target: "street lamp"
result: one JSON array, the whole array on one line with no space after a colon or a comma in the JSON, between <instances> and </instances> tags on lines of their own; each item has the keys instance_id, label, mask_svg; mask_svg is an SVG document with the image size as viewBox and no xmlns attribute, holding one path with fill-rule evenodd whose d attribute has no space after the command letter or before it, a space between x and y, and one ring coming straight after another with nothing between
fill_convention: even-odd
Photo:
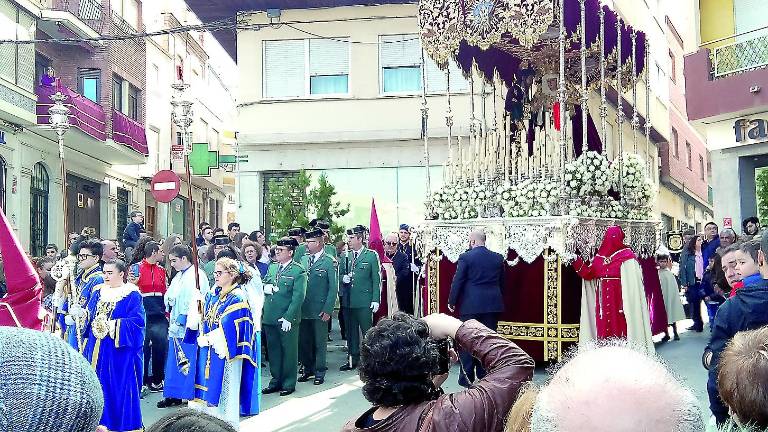
<instances>
[{"instance_id":1,"label":"street lamp","mask_svg":"<svg viewBox=\"0 0 768 432\"><path fill-rule=\"evenodd\" d=\"M193 112L192 108L193 102L186 97L186 91L191 86L183 81L183 76L179 70L179 81L171 85L174 93L171 99L172 111L171 113L172 121L181 131L184 161L186 173L186 179L188 191L188 197L187 201L192 223L189 229L193 256L198 256L195 226L196 228L194 203L192 194L191 175L189 157L191 150L191 145L188 134L188 131L193 122ZM199 270L198 259L193 259L193 264L196 275ZM199 278L195 278L196 287L199 292L200 289Z\"/></svg>"},{"instance_id":2,"label":"street lamp","mask_svg":"<svg viewBox=\"0 0 768 432\"><path fill-rule=\"evenodd\" d=\"M55 103L48 109L50 128L56 132L58 139L58 144L62 184L62 198L63 224L65 235L65 244L69 231L67 221L67 204L66 181L66 170L64 152L64 136L71 126L69 121L70 109L63 104L69 97L58 91L49 98Z\"/></svg>"}]
</instances>

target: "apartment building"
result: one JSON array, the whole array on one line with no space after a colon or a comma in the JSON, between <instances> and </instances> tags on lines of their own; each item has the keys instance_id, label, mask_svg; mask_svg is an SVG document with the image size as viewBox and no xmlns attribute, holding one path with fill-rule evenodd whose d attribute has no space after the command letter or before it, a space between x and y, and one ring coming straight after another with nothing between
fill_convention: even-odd
<instances>
[{"instance_id":1,"label":"apartment building","mask_svg":"<svg viewBox=\"0 0 768 432\"><path fill-rule=\"evenodd\" d=\"M768 166L768 136L766 125L768 118L768 46L768 3L757 0L697 0L695 4L694 41L684 60L685 85L688 117L705 138L711 157L714 212L716 221L724 225L732 224L740 233L741 220L757 214L755 179L755 169Z\"/></svg>"}]
</instances>

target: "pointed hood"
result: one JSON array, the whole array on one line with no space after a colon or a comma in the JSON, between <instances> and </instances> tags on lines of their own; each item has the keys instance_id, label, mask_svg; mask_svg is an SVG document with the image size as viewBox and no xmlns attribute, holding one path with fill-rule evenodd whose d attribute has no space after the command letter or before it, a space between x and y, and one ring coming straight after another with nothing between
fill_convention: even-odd
<instances>
[{"instance_id":1,"label":"pointed hood","mask_svg":"<svg viewBox=\"0 0 768 432\"><path fill-rule=\"evenodd\" d=\"M23 249L4 212L0 208L0 250L5 271L8 295L0 301L6 304L0 305L0 325L9 326L15 326L14 313L23 327L32 329L41 330L44 313L41 303L41 287L37 273Z\"/></svg>"},{"instance_id":2,"label":"pointed hood","mask_svg":"<svg viewBox=\"0 0 768 432\"><path fill-rule=\"evenodd\" d=\"M384 252L382 236L375 203L375 199L372 198L370 221L369 242L369 248L376 251L379 255L381 263L387 263L391 262Z\"/></svg>"},{"instance_id":3,"label":"pointed hood","mask_svg":"<svg viewBox=\"0 0 768 432\"><path fill-rule=\"evenodd\" d=\"M600 247L597 253L602 256L609 257L617 251L629 247L624 244L625 234L620 226L609 226L607 229Z\"/></svg>"}]
</instances>

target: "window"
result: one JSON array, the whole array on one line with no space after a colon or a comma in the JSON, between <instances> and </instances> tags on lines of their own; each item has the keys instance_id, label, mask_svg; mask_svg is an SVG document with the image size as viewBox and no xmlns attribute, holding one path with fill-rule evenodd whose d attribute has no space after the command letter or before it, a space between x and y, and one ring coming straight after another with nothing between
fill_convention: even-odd
<instances>
[{"instance_id":1,"label":"window","mask_svg":"<svg viewBox=\"0 0 768 432\"><path fill-rule=\"evenodd\" d=\"M123 110L123 96L122 85L123 81L121 77L114 75L113 80L112 97L113 103L112 105L114 110L122 112Z\"/></svg>"},{"instance_id":2,"label":"window","mask_svg":"<svg viewBox=\"0 0 768 432\"><path fill-rule=\"evenodd\" d=\"M425 74L427 89L429 93L446 92L448 85L448 80L445 71L441 70L428 56L424 56L424 71L422 71L422 54L419 35L410 34L408 35L393 35L381 36L379 48L381 71L381 84L380 88L382 94L412 93L421 92L422 88L422 73ZM468 83L460 69L452 60L448 66L451 91L464 91L468 89Z\"/></svg>"},{"instance_id":3,"label":"window","mask_svg":"<svg viewBox=\"0 0 768 432\"><path fill-rule=\"evenodd\" d=\"M673 127L671 130L671 140L673 156L678 159L679 159L679 136L677 130Z\"/></svg>"},{"instance_id":4,"label":"window","mask_svg":"<svg viewBox=\"0 0 768 432\"><path fill-rule=\"evenodd\" d=\"M30 253L34 256L43 256L45 251L45 247L48 243L48 219L49 197L49 189L50 185L49 176L45 167L39 162L34 165L31 179L30 190L31 211L30 214Z\"/></svg>"},{"instance_id":5,"label":"window","mask_svg":"<svg viewBox=\"0 0 768 432\"><path fill-rule=\"evenodd\" d=\"M669 51L670 63L671 67L670 78L673 83L676 82L676 59L674 54L671 49Z\"/></svg>"},{"instance_id":6,"label":"window","mask_svg":"<svg viewBox=\"0 0 768 432\"><path fill-rule=\"evenodd\" d=\"M704 160L703 156L700 155L699 157L699 161L700 175L701 180L705 180L705 169Z\"/></svg>"},{"instance_id":7,"label":"window","mask_svg":"<svg viewBox=\"0 0 768 432\"><path fill-rule=\"evenodd\" d=\"M264 41L264 94L266 98L278 98L305 97L309 95L344 95L349 93L349 61L350 52L348 39L309 39L305 40L290 40Z\"/></svg>"},{"instance_id":8,"label":"window","mask_svg":"<svg viewBox=\"0 0 768 432\"><path fill-rule=\"evenodd\" d=\"M310 94L347 94L349 87L349 43L345 41L322 39L309 39L309 82Z\"/></svg>"},{"instance_id":9,"label":"window","mask_svg":"<svg viewBox=\"0 0 768 432\"><path fill-rule=\"evenodd\" d=\"M421 91L422 87L421 53L420 40L417 35L411 34L407 35L399 35L381 36L379 49L381 72L381 84L380 88L382 93L412 93Z\"/></svg>"},{"instance_id":10,"label":"window","mask_svg":"<svg viewBox=\"0 0 768 432\"><path fill-rule=\"evenodd\" d=\"M691 145L690 143L686 141L686 148L687 166L689 170L692 170L692 152Z\"/></svg>"},{"instance_id":11,"label":"window","mask_svg":"<svg viewBox=\"0 0 768 432\"><path fill-rule=\"evenodd\" d=\"M129 85L128 100L128 110L127 115L134 120L138 120L139 92L138 88L134 87L133 85Z\"/></svg>"},{"instance_id":12,"label":"window","mask_svg":"<svg viewBox=\"0 0 768 432\"><path fill-rule=\"evenodd\" d=\"M94 102L99 103L101 92L101 86L100 82L101 76L101 69L85 68L78 68L78 93Z\"/></svg>"},{"instance_id":13,"label":"window","mask_svg":"<svg viewBox=\"0 0 768 432\"><path fill-rule=\"evenodd\" d=\"M8 44L0 44L0 77L30 92L34 91L35 79L35 44ZM17 7L15 3L9 0L0 0L0 39L17 40L31 40L36 33L36 23L35 18Z\"/></svg>"}]
</instances>

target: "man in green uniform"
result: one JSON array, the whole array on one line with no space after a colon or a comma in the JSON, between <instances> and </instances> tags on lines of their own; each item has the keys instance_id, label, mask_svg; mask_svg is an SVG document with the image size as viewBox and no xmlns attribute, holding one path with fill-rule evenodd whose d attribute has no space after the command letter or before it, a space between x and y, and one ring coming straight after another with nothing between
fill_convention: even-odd
<instances>
[{"instance_id":1,"label":"man in green uniform","mask_svg":"<svg viewBox=\"0 0 768 432\"><path fill-rule=\"evenodd\" d=\"M303 258L307 253L305 241L304 237L307 231L304 227L295 227L288 230L287 236L292 238L296 241L298 245L296 249L294 254L293 259L296 263L301 263Z\"/></svg>"},{"instance_id":2,"label":"man in green uniform","mask_svg":"<svg viewBox=\"0 0 768 432\"><path fill-rule=\"evenodd\" d=\"M347 230L347 239L350 250L340 260L340 268L339 273L341 277L340 285L342 302L346 324L349 358L348 362L339 369L342 371L348 371L356 368L359 361L360 348L360 339L372 325L373 315L379 308L381 284L380 263L378 254L364 246L367 229L361 224Z\"/></svg>"},{"instance_id":3,"label":"man in green uniform","mask_svg":"<svg viewBox=\"0 0 768 432\"><path fill-rule=\"evenodd\" d=\"M336 259L338 255L337 252L336 247L331 241L331 237L330 232L331 226L329 222L322 220L314 219L309 223L309 227L322 230L324 237L323 241L325 242L324 249L325 253L334 257Z\"/></svg>"},{"instance_id":4,"label":"man in green uniform","mask_svg":"<svg viewBox=\"0 0 768 432\"><path fill-rule=\"evenodd\" d=\"M303 374L298 378L298 382L305 382L314 376L314 385L323 384L326 370L326 358L328 329L327 324L334 309L338 287L336 260L325 252L323 246L324 233L319 229L310 231L306 234L308 254L303 259L303 264L307 271L307 290L302 309L302 317L299 334L299 358L304 370Z\"/></svg>"},{"instance_id":5,"label":"man in green uniform","mask_svg":"<svg viewBox=\"0 0 768 432\"><path fill-rule=\"evenodd\" d=\"M287 396L295 391L298 363L298 343L299 323L306 290L307 276L304 267L292 260L298 244L294 238L284 237L277 241L275 249L276 263L271 264L264 282L264 292L265 296L262 321L267 347L272 378L268 386L263 390L263 394L279 392L281 396Z\"/></svg>"}]
</instances>

